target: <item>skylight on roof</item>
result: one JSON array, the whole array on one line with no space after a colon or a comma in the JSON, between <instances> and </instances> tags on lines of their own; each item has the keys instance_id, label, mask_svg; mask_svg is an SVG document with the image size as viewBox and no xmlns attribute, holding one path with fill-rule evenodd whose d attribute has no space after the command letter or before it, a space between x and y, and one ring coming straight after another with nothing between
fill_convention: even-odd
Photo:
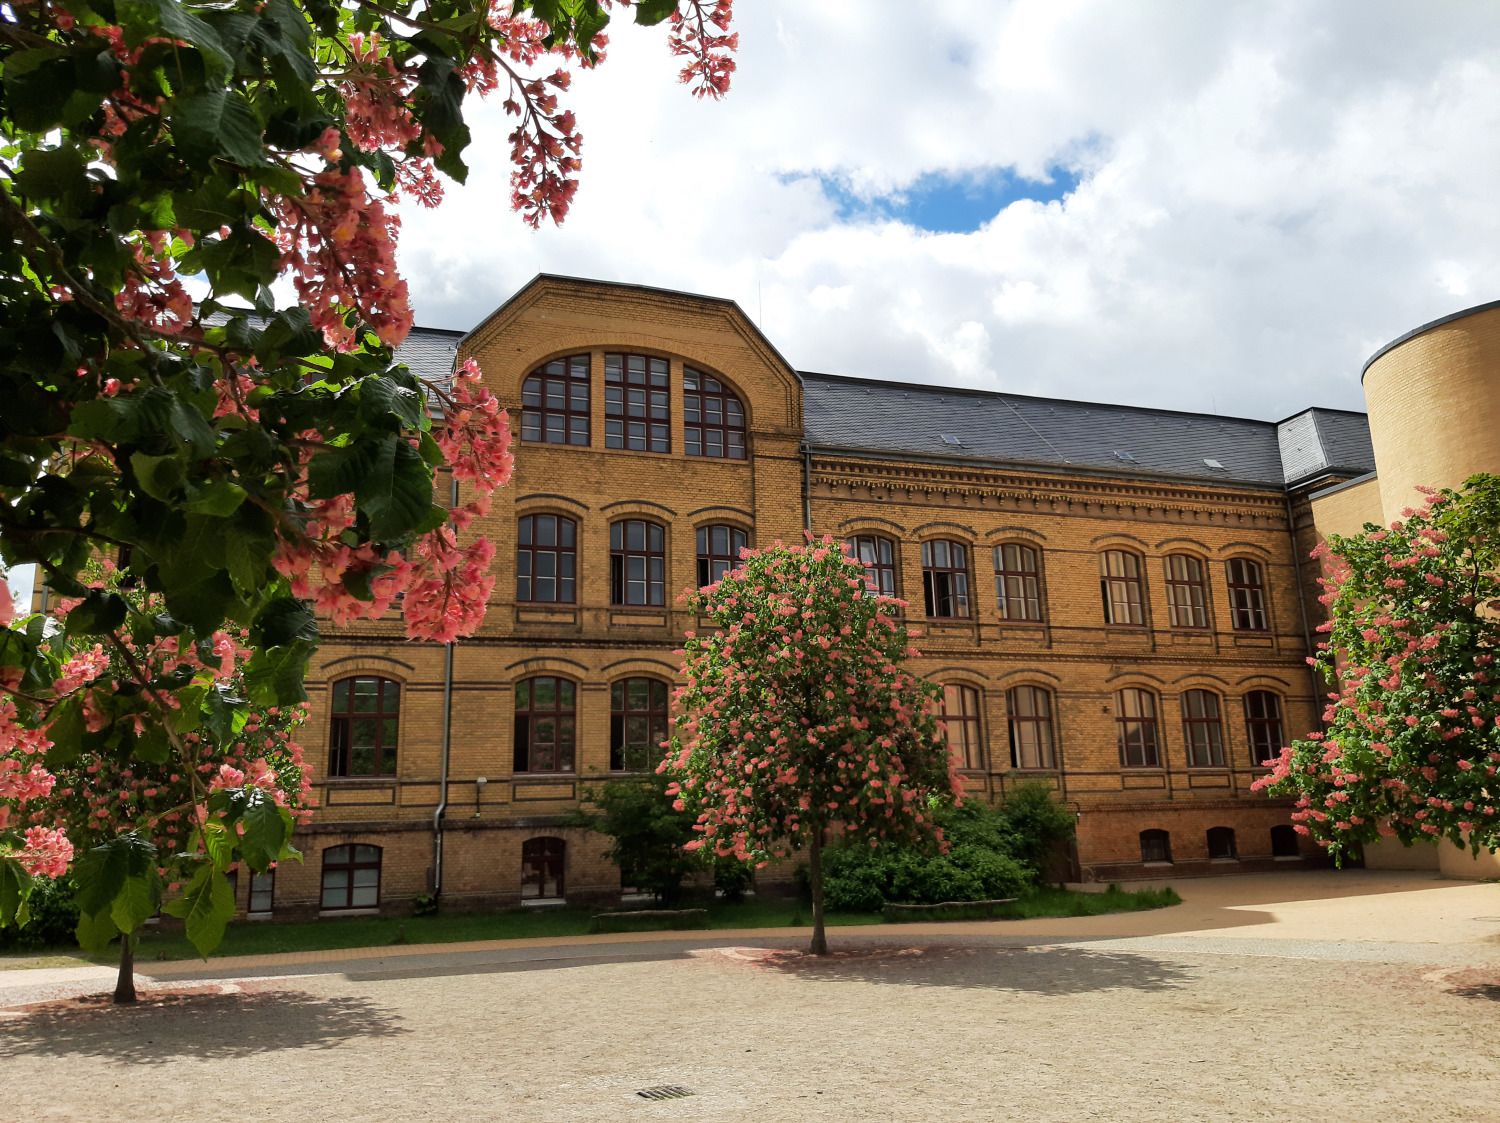
<instances>
[{"instance_id":1,"label":"skylight on roof","mask_svg":"<svg viewBox=\"0 0 1500 1123\"><path fill-rule=\"evenodd\" d=\"M1227 472L1228 470L1223 463L1216 459L1210 458L1203 458L1204 463L1210 470Z\"/></svg>"},{"instance_id":2,"label":"skylight on roof","mask_svg":"<svg viewBox=\"0 0 1500 1123\"><path fill-rule=\"evenodd\" d=\"M947 445L959 447L965 447L963 441L957 436L952 434L944 433L941 436L942 441Z\"/></svg>"},{"instance_id":3,"label":"skylight on roof","mask_svg":"<svg viewBox=\"0 0 1500 1123\"><path fill-rule=\"evenodd\" d=\"M1135 457L1131 452L1123 450L1114 450L1113 455L1119 460L1132 463L1137 462Z\"/></svg>"}]
</instances>

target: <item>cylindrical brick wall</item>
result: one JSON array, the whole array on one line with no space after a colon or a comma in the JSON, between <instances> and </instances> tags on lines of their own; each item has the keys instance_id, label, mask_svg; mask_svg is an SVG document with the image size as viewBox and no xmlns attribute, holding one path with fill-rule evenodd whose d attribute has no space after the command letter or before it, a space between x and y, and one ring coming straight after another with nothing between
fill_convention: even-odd
<instances>
[{"instance_id":1,"label":"cylindrical brick wall","mask_svg":"<svg viewBox=\"0 0 1500 1123\"><path fill-rule=\"evenodd\" d=\"M1455 487L1477 472L1500 472L1500 302L1491 302L1425 325L1382 349L1366 365L1363 381L1385 522L1393 521L1419 498L1417 486Z\"/></svg>"}]
</instances>

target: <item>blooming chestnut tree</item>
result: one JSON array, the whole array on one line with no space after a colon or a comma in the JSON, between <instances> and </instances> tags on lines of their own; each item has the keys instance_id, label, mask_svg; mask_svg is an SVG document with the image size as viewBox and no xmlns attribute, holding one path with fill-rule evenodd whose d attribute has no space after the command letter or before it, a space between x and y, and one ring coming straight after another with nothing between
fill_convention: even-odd
<instances>
[{"instance_id":1,"label":"blooming chestnut tree","mask_svg":"<svg viewBox=\"0 0 1500 1123\"><path fill-rule=\"evenodd\" d=\"M903 603L873 593L859 564L827 540L742 553L740 566L690 597L692 608L715 629L702 635L689 633L683 656L684 686L677 691L675 724L661 766L677 809L696 812L698 837L688 846L759 863L807 851L813 900L812 954L827 954L823 904L822 850L832 833L875 846L883 841L942 840L933 818L934 805L959 795L956 767L935 717L938 690L905 668L905 661L916 654L895 612Z\"/></svg>"},{"instance_id":2,"label":"blooming chestnut tree","mask_svg":"<svg viewBox=\"0 0 1500 1123\"><path fill-rule=\"evenodd\" d=\"M479 627L491 586L492 547L469 528L511 472L508 420L471 361L444 382L424 383L394 357L413 323L407 285L397 271L398 202L437 206L446 178L465 179L466 98L495 92L513 120L511 202L528 224L563 220L576 189L582 143L572 113L562 106L571 67L601 63L612 8L665 27L695 95L722 96L733 72L730 0L138 0L11 0L0 5L0 534L7 563L31 563L69 608L59 630L0 599L0 829L0 926L20 918L33 878L63 873L73 852L91 940L108 928L129 933L155 893L146 868L173 882L157 820L145 805L122 800L113 843L79 826L52 796L77 760L97 761L117 793L160 766L189 779L194 842L170 840L222 868L213 821L260 854L280 851L262 797L290 789L234 762L235 736L304 700L303 674L319 634L312 606L338 623L385 614L399 599L409 637L446 643ZM221 926L223 879L185 882L189 930L206 950ZM220 665L222 643L234 646L233 673ZM205 791L224 763L224 788Z\"/></svg>"},{"instance_id":3,"label":"blooming chestnut tree","mask_svg":"<svg viewBox=\"0 0 1500 1123\"><path fill-rule=\"evenodd\" d=\"M1284 749L1272 772L1255 785L1273 796L1296 796L1295 827L1341 858L1356 846L1392 834L1406 844L1444 839L1476 851L1500 848L1500 628L1500 476L1482 475L1469 479L1462 490L1428 491L1426 501L1384 529L1369 524L1361 534L1332 538L1318 550L1324 565L1324 601L1331 613L1313 664L1338 686L1325 711L1326 733L1313 733Z\"/></svg>"}]
</instances>

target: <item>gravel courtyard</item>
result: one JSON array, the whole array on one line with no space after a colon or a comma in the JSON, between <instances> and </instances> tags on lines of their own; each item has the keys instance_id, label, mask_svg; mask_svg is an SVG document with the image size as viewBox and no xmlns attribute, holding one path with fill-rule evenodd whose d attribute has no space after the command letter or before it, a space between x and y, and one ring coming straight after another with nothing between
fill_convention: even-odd
<instances>
[{"instance_id":1,"label":"gravel courtyard","mask_svg":"<svg viewBox=\"0 0 1500 1123\"><path fill-rule=\"evenodd\" d=\"M1500 1117L1500 1070L1493 1029L1500 1007L1500 886L1434 881L1431 875L1314 872L1177 883L1187 903L1159 914L832 932L836 957L816 962L788 950L793 941L746 933L704 940L624 938L285 957L171 966L143 982L199 992L120 1011L37 999L101 990L97 971L0 971L0 1067L6 1111L34 1120L711 1120L1494 1120ZM690 1090L685 1097L651 1102L635 1093L662 1084Z\"/></svg>"}]
</instances>

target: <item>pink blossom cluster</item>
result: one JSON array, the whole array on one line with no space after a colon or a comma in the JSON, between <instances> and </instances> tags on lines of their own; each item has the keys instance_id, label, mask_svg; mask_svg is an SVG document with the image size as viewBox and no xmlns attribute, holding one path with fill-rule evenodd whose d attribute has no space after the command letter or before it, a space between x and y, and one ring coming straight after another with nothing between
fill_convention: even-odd
<instances>
[{"instance_id":1,"label":"pink blossom cluster","mask_svg":"<svg viewBox=\"0 0 1500 1123\"><path fill-rule=\"evenodd\" d=\"M732 0L687 0L670 18L669 47L673 54L690 59L680 72L680 80L691 87L694 96L718 99L727 94L736 65L732 56L738 45L738 34L728 31L732 18Z\"/></svg>"},{"instance_id":2,"label":"pink blossom cluster","mask_svg":"<svg viewBox=\"0 0 1500 1123\"><path fill-rule=\"evenodd\" d=\"M125 272L121 288L115 297L116 308L123 315L153 328L178 330L193 319L193 301L176 272L171 232L157 230L141 232L129 242L133 257L132 265ZM176 235L191 244L191 234L180 230Z\"/></svg>"},{"instance_id":3,"label":"pink blossom cluster","mask_svg":"<svg viewBox=\"0 0 1500 1123\"><path fill-rule=\"evenodd\" d=\"M24 833L24 845L14 856L25 871L34 877L57 878L65 876L74 853L74 849L65 832L59 829L36 826L27 829Z\"/></svg>"}]
</instances>

